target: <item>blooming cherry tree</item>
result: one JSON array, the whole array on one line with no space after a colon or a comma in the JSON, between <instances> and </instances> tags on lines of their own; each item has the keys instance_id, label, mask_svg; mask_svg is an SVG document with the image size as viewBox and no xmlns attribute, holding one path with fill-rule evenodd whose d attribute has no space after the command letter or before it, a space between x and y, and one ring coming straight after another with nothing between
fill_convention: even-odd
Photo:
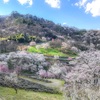
<instances>
[{"instance_id":1,"label":"blooming cherry tree","mask_svg":"<svg viewBox=\"0 0 100 100\"><path fill-rule=\"evenodd\" d=\"M66 75L66 79L65 77L66 83L66 87L65 85L66 89L67 97L69 96L72 100L79 100L77 99L82 100L100 100L100 93L99 95L100 91L99 89L100 87L100 51L86 51L81 53L80 53L79 57L77 57L74 61L70 62L70 63L74 65L74 66L71 71L67 74Z\"/></svg>"}]
</instances>

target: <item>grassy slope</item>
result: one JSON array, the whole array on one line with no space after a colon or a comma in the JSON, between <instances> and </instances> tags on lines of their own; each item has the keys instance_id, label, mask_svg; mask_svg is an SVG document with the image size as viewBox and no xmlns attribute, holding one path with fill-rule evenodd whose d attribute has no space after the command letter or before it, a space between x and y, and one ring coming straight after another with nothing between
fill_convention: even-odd
<instances>
[{"instance_id":1,"label":"grassy slope","mask_svg":"<svg viewBox=\"0 0 100 100\"><path fill-rule=\"evenodd\" d=\"M18 94L16 94L14 89L10 88L2 87L0 87L0 100L63 100L63 95L61 94L54 94L39 92L27 91L19 89L18 90ZM62 90L60 90L64 84L64 81L55 79L47 79L52 82L50 83L49 83L37 80L38 79L33 79L23 76L21 76L19 77L29 81L40 84L46 86L50 88L58 89L57 90L61 93L60 91Z\"/></svg>"},{"instance_id":2,"label":"grassy slope","mask_svg":"<svg viewBox=\"0 0 100 100\"><path fill-rule=\"evenodd\" d=\"M47 93L35 92L22 90L18 90L18 94L15 94L15 93L14 89L10 88L0 87L0 100L63 100L63 96L59 94L51 94Z\"/></svg>"},{"instance_id":3,"label":"grassy slope","mask_svg":"<svg viewBox=\"0 0 100 100\"><path fill-rule=\"evenodd\" d=\"M28 52L30 52L41 53L45 55L52 56L56 55L64 57L73 57L77 55L74 54L70 51L67 53L66 54L62 52L57 49L51 48L46 49L42 48L37 49L36 47L30 47L28 48Z\"/></svg>"}]
</instances>

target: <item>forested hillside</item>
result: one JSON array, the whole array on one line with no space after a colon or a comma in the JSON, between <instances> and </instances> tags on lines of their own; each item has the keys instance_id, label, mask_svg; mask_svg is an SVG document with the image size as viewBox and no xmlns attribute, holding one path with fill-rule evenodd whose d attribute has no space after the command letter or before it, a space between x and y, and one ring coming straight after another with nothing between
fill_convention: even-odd
<instances>
[{"instance_id":1,"label":"forested hillside","mask_svg":"<svg viewBox=\"0 0 100 100\"><path fill-rule=\"evenodd\" d=\"M80 29L73 27L64 26L59 24L55 24L54 22L28 14L24 15L18 13L18 12L14 11L9 15L4 16L0 16L0 99L9 100L13 99L16 100L34 100L32 99L39 100L63 100L63 96L66 100L100 100L100 51L96 49L100 49L100 31L98 30L90 30ZM13 88L14 90L11 89Z\"/></svg>"},{"instance_id":2,"label":"forested hillside","mask_svg":"<svg viewBox=\"0 0 100 100\"><path fill-rule=\"evenodd\" d=\"M42 42L42 38L44 38L45 37L47 41L49 41L53 39L57 39L58 38L64 41L67 39L67 40L71 41L72 45L73 45L79 49L82 50L87 50L91 48L91 47L93 48L100 49L100 44L99 46L100 40L100 31L96 30L90 30L80 29L73 27L63 26L59 24L55 24L54 22L41 18L39 18L36 16L35 16L28 14L24 15L17 13L19 12L14 11L9 15L4 16L0 16L0 41L1 39L3 40L7 39L14 40L14 41L18 40L19 44L21 41L21 43L25 42L28 43L34 40L37 42Z\"/></svg>"}]
</instances>

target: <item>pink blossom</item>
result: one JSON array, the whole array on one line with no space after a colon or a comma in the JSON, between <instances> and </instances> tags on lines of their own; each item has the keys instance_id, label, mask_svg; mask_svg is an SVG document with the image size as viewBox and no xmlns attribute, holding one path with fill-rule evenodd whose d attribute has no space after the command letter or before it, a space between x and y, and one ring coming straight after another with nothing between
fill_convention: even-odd
<instances>
[{"instance_id":1,"label":"pink blossom","mask_svg":"<svg viewBox=\"0 0 100 100\"><path fill-rule=\"evenodd\" d=\"M46 71L42 69L39 71L39 75L43 78L54 78L56 76L54 74L50 72L46 72Z\"/></svg>"},{"instance_id":2,"label":"pink blossom","mask_svg":"<svg viewBox=\"0 0 100 100\"><path fill-rule=\"evenodd\" d=\"M53 73L49 72L47 72L48 78L55 78L55 75Z\"/></svg>"},{"instance_id":3,"label":"pink blossom","mask_svg":"<svg viewBox=\"0 0 100 100\"><path fill-rule=\"evenodd\" d=\"M45 70L41 69L39 72L39 74L42 78L47 77L47 72Z\"/></svg>"},{"instance_id":4,"label":"pink blossom","mask_svg":"<svg viewBox=\"0 0 100 100\"><path fill-rule=\"evenodd\" d=\"M0 67L0 72L8 72L9 71L7 66L1 64Z\"/></svg>"}]
</instances>

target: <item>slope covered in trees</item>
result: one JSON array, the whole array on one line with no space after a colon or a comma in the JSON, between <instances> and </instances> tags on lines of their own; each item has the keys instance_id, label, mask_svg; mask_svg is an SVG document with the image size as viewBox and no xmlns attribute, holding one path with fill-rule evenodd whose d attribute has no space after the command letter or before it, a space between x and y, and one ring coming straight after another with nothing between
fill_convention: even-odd
<instances>
[{"instance_id":1,"label":"slope covered in trees","mask_svg":"<svg viewBox=\"0 0 100 100\"><path fill-rule=\"evenodd\" d=\"M3 39L7 39L18 40L18 42L29 42L35 39L36 41L41 42L42 37L44 37L48 40L50 40L58 38L65 40L66 39L71 41L73 45L81 50L86 50L91 48L92 47L97 48L95 49L100 49L99 43L100 37L100 31L96 30L90 30L80 29L73 27L63 26L59 24L55 24L54 22L41 18L39 18L36 16L35 16L28 14L24 15L17 13L19 12L13 11L10 15L2 16L0 16L0 40Z\"/></svg>"},{"instance_id":2,"label":"slope covered in trees","mask_svg":"<svg viewBox=\"0 0 100 100\"><path fill-rule=\"evenodd\" d=\"M29 14L23 15L18 13L18 12L15 11L13 12L8 16L0 16L0 34L1 32L4 36L8 36L8 35L21 33L25 34L26 33L32 35L36 35L40 36L43 35L41 36L52 37L54 35L67 35L65 36L69 35L71 36L75 34L77 35L80 34L84 34L82 33L86 30L80 30L76 28L72 27L62 26L60 24L56 24L53 22L48 20L42 19L44 18L39 18L35 16L33 16Z\"/></svg>"},{"instance_id":3,"label":"slope covered in trees","mask_svg":"<svg viewBox=\"0 0 100 100\"><path fill-rule=\"evenodd\" d=\"M7 16L1 16L0 19L0 71L1 75L0 81L0 85L3 86L13 87L16 91L16 94L17 92L17 88L28 90L41 91L53 93L59 93L59 90L55 92L57 85L58 87L57 82L53 79L49 81L48 79L52 78L61 79L65 81L65 86L63 81L60 85L64 85L64 87L65 87L63 91L66 98L66 99L71 100L100 100L100 51L94 49L100 49L100 31L96 30L82 30L72 27L62 26L58 24L56 24L51 21L45 20L45 19L30 15L29 14L25 15L20 14L17 12L12 12L11 15ZM4 97L6 95L4 94L0 95L0 96ZM17 95L19 96L19 90ZM43 78L47 78L46 80ZM53 87L51 87L51 83ZM0 88L3 89L1 86ZM51 81L53 80L54 82Z\"/></svg>"}]
</instances>

